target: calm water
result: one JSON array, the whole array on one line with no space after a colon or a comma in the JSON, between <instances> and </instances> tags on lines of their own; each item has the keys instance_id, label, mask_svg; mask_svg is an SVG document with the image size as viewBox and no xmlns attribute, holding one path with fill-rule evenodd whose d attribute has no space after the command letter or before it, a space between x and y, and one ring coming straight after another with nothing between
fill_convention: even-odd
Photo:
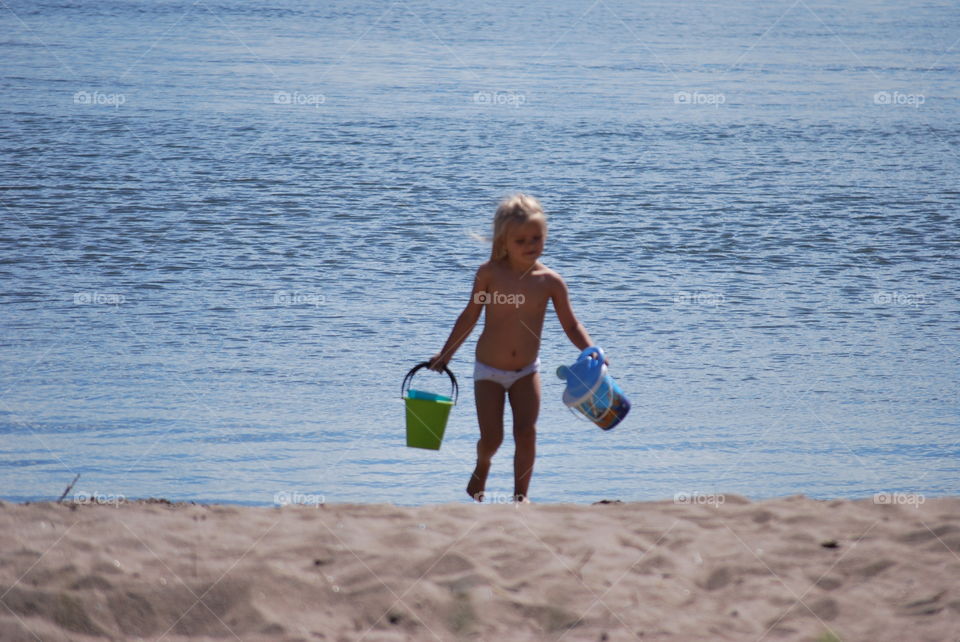
<instances>
[{"instance_id":1,"label":"calm water","mask_svg":"<svg viewBox=\"0 0 960 642\"><path fill-rule=\"evenodd\" d=\"M171 1L86 3L7 0L0 12L0 173L0 496L9 500L55 499L77 472L79 493L272 504L276 492L322 495L328 501L442 502L463 500L477 434L471 376L477 330L451 363L464 391L440 453L405 449L400 382L407 369L440 348L469 292L473 271L489 251L470 234L487 232L498 197L518 188L540 196L552 220L544 262L566 276L578 317L610 355L614 373L635 404L629 419L608 434L577 420L564 409L553 370L577 354L549 312L541 354L546 372L533 498L545 501L658 500L682 492L737 492L756 498L802 493L817 497L859 497L883 491L960 493L960 284L959 8L953 3L677 2L448 3ZM508 437L494 464L488 491L512 491L512 443Z\"/></svg>"}]
</instances>

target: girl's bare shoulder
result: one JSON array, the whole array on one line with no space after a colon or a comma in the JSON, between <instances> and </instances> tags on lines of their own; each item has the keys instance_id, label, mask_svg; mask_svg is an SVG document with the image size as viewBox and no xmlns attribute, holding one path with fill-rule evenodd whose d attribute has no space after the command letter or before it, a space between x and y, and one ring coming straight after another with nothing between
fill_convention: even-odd
<instances>
[{"instance_id":1,"label":"girl's bare shoulder","mask_svg":"<svg viewBox=\"0 0 960 642\"><path fill-rule=\"evenodd\" d=\"M563 280L559 273L543 264L538 262L537 268L534 273L538 276L543 277L546 281L554 283L562 283Z\"/></svg>"},{"instance_id":2,"label":"girl's bare shoulder","mask_svg":"<svg viewBox=\"0 0 960 642\"><path fill-rule=\"evenodd\" d=\"M484 276L489 275L496 269L496 265L494 261L489 260L479 265L476 272L478 276Z\"/></svg>"},{"instance_id":3,"label":"girl's bare shoulder","mask_svg":"<svg viewBox=\"0 0 960 642\"><path fill-rule=\"evenodd\" d=\"M542 266L541 270L538 273L538 277L544 288L551 296L562 296L566 291L567 287L564 280L558 272L546 266Z\"/></svg>"},{"instance_id":4,"label":"girl's bare shoulder","mask_svg":"<svg viewBox=\"0 0 960 642\"><path fill-rule=\"evenodd\" d=\"M476 271L475 279L482 285L486 285L495 280L498 269L496 262L489 260L479 266Z\"/></svg>"}]
</instances>

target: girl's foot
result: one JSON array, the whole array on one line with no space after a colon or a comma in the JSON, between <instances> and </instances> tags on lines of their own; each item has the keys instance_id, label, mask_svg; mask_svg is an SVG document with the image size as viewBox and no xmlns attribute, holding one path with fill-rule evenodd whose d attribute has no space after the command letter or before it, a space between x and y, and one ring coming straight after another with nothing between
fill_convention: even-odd
<instances>
[{"instance_id":1,"label":"girl's foot","mask_svg":"<svg viewBox=\"0 0 960 642\"><path fill-rule=\"evenodd\" d=\"M482 502L484 497L485 483L489 470L489 466L482 466L478 463L475 470L472 475L466 489L468 495L477 502Z\"/></svg>"}]
</instances>

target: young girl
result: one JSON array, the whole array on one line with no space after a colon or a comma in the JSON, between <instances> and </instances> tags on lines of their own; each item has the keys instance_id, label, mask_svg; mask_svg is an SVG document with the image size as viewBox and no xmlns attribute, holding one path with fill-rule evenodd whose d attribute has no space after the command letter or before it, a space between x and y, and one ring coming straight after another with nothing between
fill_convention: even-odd
<instances>
[{"instance_id":1,"label":"young girl","mask_svg":"<svg viewBox=\"0 0 960 642\"><path fill-rule=\"evenodd\" d=\"M536 423L540 404L539 350L542 327L548 301L552 302L560 323L571 342L581 350L593 345L585 329L577 320L569 302L567 287L561 276L538 261L543 251L547 232L546 217L539 202L530 196L518 194L501 201L494 218L491 259L478 268L469 302L458 318L442 350L430 359L430 369L441 371L470 334L482 311L486 311L485 325L477 344L474 374L476 403L480 432L475 469L467 486L467 493L478 502L482 500L492 458L502 442L505 395L509 396L513 416L515 501L526 502L535 456Z\"/></svg>"}]
</instances>

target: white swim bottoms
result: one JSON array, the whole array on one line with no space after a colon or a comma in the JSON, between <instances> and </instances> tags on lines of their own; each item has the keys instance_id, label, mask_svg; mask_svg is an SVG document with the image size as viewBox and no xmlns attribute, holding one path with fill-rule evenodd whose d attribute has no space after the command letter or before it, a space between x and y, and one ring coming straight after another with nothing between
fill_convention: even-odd
<instances>
[{"instance_id":1,"label":"white swim bottoms","mask_svg":"<svg viewBox=\"0 0 960 642\"><path fill-rule=\"evenodd\" d=\"M540 363L539 357L534 362L525 367L518 370L503 370L489 366L478 361L475 362L474 377L474 381L489 380L499 384L504 388L508 389L518 380L532 373L539 371Z\"/></svg>"}]
</instances>

